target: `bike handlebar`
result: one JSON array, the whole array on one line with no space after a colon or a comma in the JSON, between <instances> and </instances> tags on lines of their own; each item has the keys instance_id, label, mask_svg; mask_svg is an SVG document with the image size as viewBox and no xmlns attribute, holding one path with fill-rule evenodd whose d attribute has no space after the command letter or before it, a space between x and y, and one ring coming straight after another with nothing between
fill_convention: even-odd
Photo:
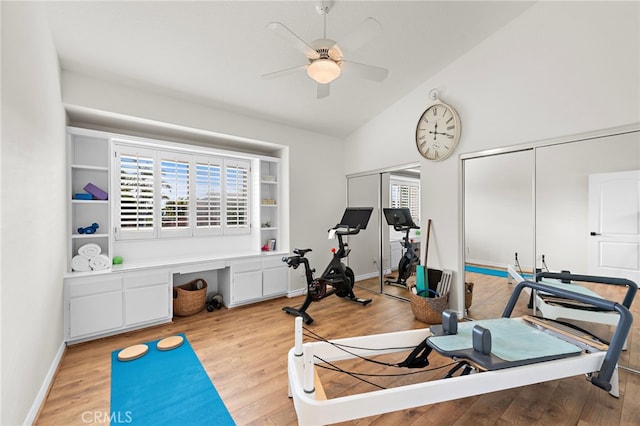
<instances>
[{"instance_id":1,"label":"bike handlebar","mask_svg":"<svg viewBox=\"0 0 640 426\"><path fill-rule=\"evenodd\" d=\"M355 228L351 228L345 225L343 225L337 224L336 226L330 229L329 228L329 232L333 230L337 233L335 234L344 235L354 235L359 233L361 229L361 225L357 225Z\"/></svg>"}]
</instances>

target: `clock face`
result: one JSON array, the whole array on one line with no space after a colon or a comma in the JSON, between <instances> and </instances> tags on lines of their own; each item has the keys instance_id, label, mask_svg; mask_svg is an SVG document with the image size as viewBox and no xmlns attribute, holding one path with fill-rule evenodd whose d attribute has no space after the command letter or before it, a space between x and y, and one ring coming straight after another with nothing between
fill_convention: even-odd
<instances>
[{"instance_id":1,"label":"clock face","mask_svg":"<svg viewBox=\"0 0 640 426\"><path fill-rule=\"evenodd\" d=\"M422 115L416 127L416 142L417 148L423 157L429 160L436 161L444 160L453 153L459 141L461 132L460 121L458 116L454 109L443 103L438 102L427 108Z\"/></svg>"}]
</instances>

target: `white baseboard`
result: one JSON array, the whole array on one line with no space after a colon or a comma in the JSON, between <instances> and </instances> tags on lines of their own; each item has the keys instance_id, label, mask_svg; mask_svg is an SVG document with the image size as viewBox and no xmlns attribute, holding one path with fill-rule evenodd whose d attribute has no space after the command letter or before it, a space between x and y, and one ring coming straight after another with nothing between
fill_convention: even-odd
<instances>
[{"instance_id":1,"label":"white baseboard","mask_svg":"<svg viewBox=\"0 0 640 426\"><path fill-rule=\"evenodd\" d=\"M290 298L300 296L305 294L306 292L306 288L302 288L300 289L294 290L287 292L287 297Z\"/></svg>"},{"instance_id":2,"label":"white baseboard","mask_svg":"<svg viewBox=\"0 0 640 426\"><path fill-rule=\"evenodd\" d=\"M356 282L362 280L373 278L375 278L379 276L379 274L377 271L372 273L362 274L354 277Z\"/></svg>"},{"instance_id":3,"label":"white baseboard","mask_svg":"<svg viewBox=\"0 0 640 426\"><path fill-rule=\"evenodd\" d=\"M66 345L63 340L58 351L55 356L38 393L23 423L25 425L33 425L39 412L39 411L47 396L50 388L54 379L63 355L66 349Z\"/></svg>"}]
</instances>

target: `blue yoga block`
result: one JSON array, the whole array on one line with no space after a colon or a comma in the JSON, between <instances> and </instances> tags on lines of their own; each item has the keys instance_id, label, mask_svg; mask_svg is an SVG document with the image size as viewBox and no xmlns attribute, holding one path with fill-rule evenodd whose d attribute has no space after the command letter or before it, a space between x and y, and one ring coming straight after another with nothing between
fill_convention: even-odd
<instances>
[{"instance_id":1,"label":"blue yoga block","mask_svg":"<svg viewBox=\"0 0 640 426\"><path fill-rule=\"evenodd\" d=\"M92 200L93 198L93 196L91 194L87 193L77 193L75 194L74 195L74 199L81 200Z\"/></svg>"}]
</instances>

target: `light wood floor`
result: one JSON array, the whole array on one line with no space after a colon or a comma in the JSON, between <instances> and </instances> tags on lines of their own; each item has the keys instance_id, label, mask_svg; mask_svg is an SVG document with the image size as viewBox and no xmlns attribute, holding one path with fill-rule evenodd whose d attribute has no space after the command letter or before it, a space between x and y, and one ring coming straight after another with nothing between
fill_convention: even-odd
<instances>
[{"instance_id":1,"label":"light wood floor","mask_svg":"<svg viewBox=\"0 0 640 426\"><path fill-rule=\"evenodd\" d=\"M287 397L286 353L293 345L293 318L280 310L285 306L298 306L302 301L302 297L291 299L281 298L249 306L201 313L185 318L177 318L170 324L68 347L51 390L37 420L36 425L85 425L93 419L107 423L110 403L110 352L133 344L157 339L178 333L185 333L237 424L242 425L296 425L297 421L292 401ZM515 424L562 425L640 425L640 377L620 369L620 398L616 399L587 382L582 376L451 401L354 421L349 424L456 425L502 425ZM375 299L370 305L364 307L333 296L312 305L308 311L315 321L309 328L327 338L336 338L420 328L427 326L414 318L408 303L357 288L356 295ZM474 318L500 317L511 288L505 280L476 274L467 277L475 282L472 306L467 313ZM321 370L320 375L329 397L375 389L343 375ZM629 349L623 355L619 363L640 369L640 329L636 324L629 338ZM384 385L391 386L424 379L435 374L425 372L425 377L414 376L386 381ZM526 313L526 298L522 297L517 314ZM635 318L640 318L637 300L633 310ZM378 367L364 366L369 371L380 371Z\"/></svg>"}]
</instances>

